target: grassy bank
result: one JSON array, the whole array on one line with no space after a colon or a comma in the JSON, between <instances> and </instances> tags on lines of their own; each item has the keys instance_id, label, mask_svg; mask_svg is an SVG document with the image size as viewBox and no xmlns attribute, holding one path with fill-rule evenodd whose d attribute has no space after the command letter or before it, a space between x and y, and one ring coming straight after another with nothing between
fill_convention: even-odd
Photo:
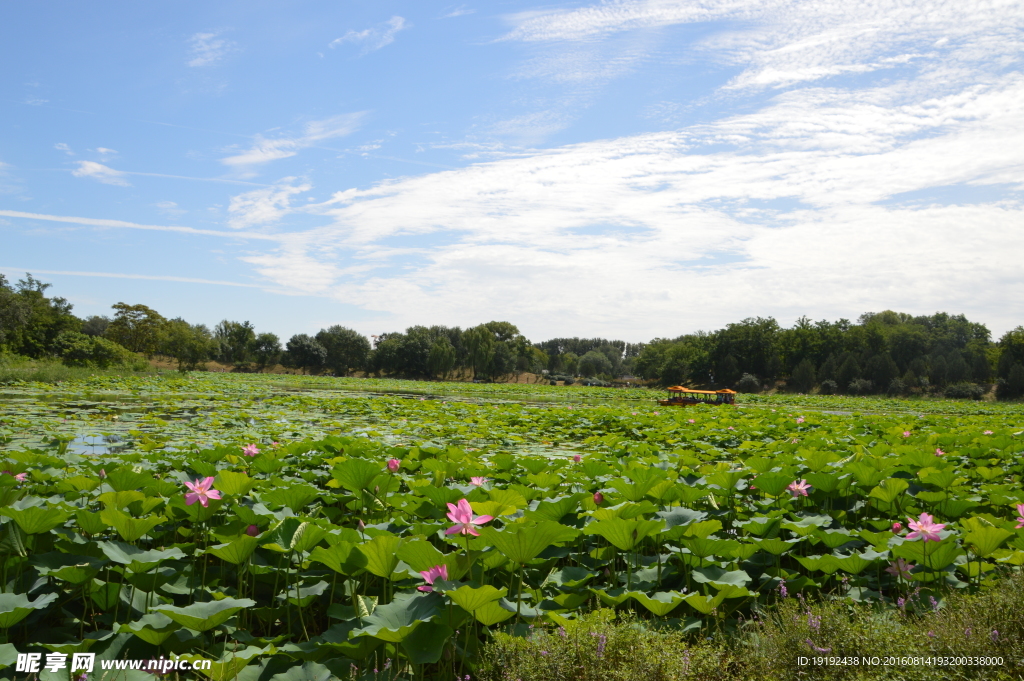
<instances>
[{"instance_id":1,"label":"grassy bank","mask_svg":"<svg viewBox=\"0 0 1024 681\"><path fill-rule=\"evenodd\" d=\"M93 367L75 367L67 366L58 361L36 360L11 355L0 355L0 386L25 382L57 383L67 381L86 379L95 376L141 376L158 374L158 370L141 361L136 365L130 367L122 366L103 369Z\"/></svg>"},{"instance_id":2,"label":"grassy bank","mask_svg":"<svg viewBox=\"0 0 1024 681\"><path fill-rule=\"evenodd\" d=\"M686 633L662 626L653 627L629 613L600 610L560 627L529 628L522 637L497 632L483 652L479 678L483 681L549 681L572 679L579 681L667 681L671 679L767 681L814 679L837 681L984 679L996 681L1024 679L1024 575L1018 572L1005 575L994 588L977 594L952 594L937 608L925 599L913 599L902 608L874 607L835 600L811 602L802 598L788 598L728 631L707 630ZM824 658L842 662L830 665L814 664Z\"/></svg>"}]
</instances>

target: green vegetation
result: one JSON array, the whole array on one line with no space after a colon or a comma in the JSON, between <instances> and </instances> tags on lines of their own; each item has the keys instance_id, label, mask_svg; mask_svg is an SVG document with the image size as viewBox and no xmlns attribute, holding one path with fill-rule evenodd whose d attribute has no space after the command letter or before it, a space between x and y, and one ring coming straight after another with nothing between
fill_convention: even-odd
<instances>
[{"instance_id":1,"label":"green vegetation","mask_svg":"<svg viewBox=\"0 0 1024 681\"><path fill-rule=\"evenodd\" d=\"M517 384L444 384L274 375L170 374L150 377L97 376L75 382L8 386L0 403L0 663L14 661L10 653L80 646L107 658L200 655L217 659L209 678L255 681L293 670L314 678L406 679L501 678L502 669L522 669L522 680L557 678L552 665L596 653L595 627L603 628L616 669L596 666L611 678L669 678L689 649L689 669L721 678L794 678L793 657L829 649L848 654L997 652L1006 658L1000 672L1020 674L1020 567L1024 562L1024 439L1021 404L745 395L741 407L657 408L647 391ZM555 648L558 627L595 648ZM900 668L898 678L944 678L912 669ZM998 678L958 666L959 678ZM836 670L808 678L861 678ZM954 633L977 628L977 639L959 641ZM426 388L447 393L443 398L414 393Z\"/></svg>"}]
</instances>

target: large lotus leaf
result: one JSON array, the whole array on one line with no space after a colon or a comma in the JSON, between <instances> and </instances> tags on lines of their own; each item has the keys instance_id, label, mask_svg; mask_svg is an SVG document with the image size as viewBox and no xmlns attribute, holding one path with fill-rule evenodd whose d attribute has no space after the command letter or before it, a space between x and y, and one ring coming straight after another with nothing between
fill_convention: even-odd
<instances>
[{"instance_id":1,"label":"large lotus leaf","mask_svg":"<svg viewBox=\"0 0 1024 681\"><path fill-rule=\"evenodd\" d=\"M351 636L371 636L392 643L401 643L420 624L431 620L442 612L444 600L438 593L399 593L390 604L380 606L368 617L363 618L363 627L352 631Z\"/></svg>"},{"instance_id":2,"label":"large lotus leaf","mask_svg":"<svg viewBox=\"0 0 1024 681\"><path fill-rule=\"evenodd\" d=\"M323 633L321 637L327 646L333 651L351 659L363 659L379 646L383 644L382 640L369 636L361 636L350 640L349 632L359 628L361 620L350 619L333 625ZM368 613L361 616L367 617Z\"/></svg>"},{"instance_id":3,"label":"large lotus leaf","mask_svg":"<svg viewBox=\"0 0 1024 681\"><path fill-rule=\"evenodd\" d=\"M29 600L27 594L5 593L0 593L0 629L8 629L26 617L34 610L42 610L57 598L58 594L50 593L41 595L33 601Z\"/></svg>"},{"instance_id":4,"label":"large lotus leaf","mask_svg":"<svg viewBox=\"0 0 1024 681\"><path fill-rule=\"evenodd\" d=\"M715 608L724 600L720 592L714 597L696 592L686 596L683 601L704 615L710 615Z\"/></svg>"},{"instance_id":5,"label":"large lotus leaf","mask_svg":"<svg viewBox=\"0 0 1024 681\"><path fill-rule=\"evenodd\" d=\"M381 466L360 458L351 458L332 468L331 474L344 488L356 493L366 490L381 471Z\"/></svg>"},{"instance_id":6,"label":"large lotus leaf","mask_svg":"<svg viewBox=\"0 0 1024 681\"><path fill-rule=\"evenodd\" d=\"M207 553L214 555L231 564L238 565L242 563L248 559L259 544L259 540L255 537L244 535L228 543L216 545L207 549Z\"/></svg>"},{"instance_id":7,"label":"large lotus leaf","mask_svg":"<svg viewBox=\"0 0 1024 681\"><path fill-rule=\"evenodd\" d=\"M711 567L694 568L692 572L692 576L695 581L699 583L709 583L717 589L730 585L744 586L750 582L751 578L745 571L741 570L728 571L716 566L709 566Z\"/></svg>"},{"instance_id":8,"label":"large lotus leaf","mask_svg":"<svg viewBox=\"0 0 1024 681\"><path fill-rule=\"evenodd\" d=\"M686 548L694 555L701 559L713 556L730 557L733 551L739 545L738 541L719 539L695 537L681 540L681 544Z\"/></svg>"},{"instance_id":9,"label":"large lotus leaf","mask_svg":"<svg viewBox=\"0 0 1024 681\"><path fill-rule=\"evenodd\" d=\"M874 487L892 473L890 468L880 470L868 463L863 461L858 461L847 465L844 470L852 475L860 487Z\"/></svg>"},{"instance_id":10,"label":"large lotus leaf","mask_svg":"<svg viewBox=\"0 0 1024 681\"><path fill-rule=\"evenodd\" d=\"M552 584L560 588L571 589L579 587L584 585L592 579L597 576L597 573L589 571L584 568L576 566L568 566L557 570L553 569L544 581L544 585Z\"/></svg>"},{"instance_id":11,"label":"large lotus leaf","mask_svg":"<svg viewBox=\"0 0 1024 681\"><path fill-rule=\"evenodd\" d=\"M964 541L972 547L977 556L983 558L987 557L995 551L1004 541L1013 536L1013 533L998 527L988 526L981 527L970 532L965 536Z\"/></svg>"},{"instance_id":12,"label":"large lotus leaf","mask_svg":"<svg viewBox=\"0 0 1024 681\"><path fill-rule=\"evenodd\" d=\"M641 592L628 592L631 597L639 602L652 613L660 617L666 615L677 607L684 599L684 594L675 591L654 593L649 596Z\"/></svg>"},{"instance_id":13,"label":"large lotus leaf","mask_svg":"<svg viewBox=\"0 0 1024 681\"><path fill-rule=\"evenodd\" d=\"M107 508L123 509L132 503L143 500L147 497L143 492L135 490L126 490L128 491L108 492L100 495L96 498Z\"/></svg>"},{"instance_id":14,"label":"large lotus leaf","mask_svg":"<svg viewBox=\"0 0 1024 681\"><path fill-rule=\"evenodd\" d=\"M159 646L177 630L182 626L163 613L155 612L143 616L139 620L121 625L119 631L123 633L131 633L149 644Z\"/></svg>"},{"instance_id":15,"label":"large lotus leaf","mask_svg":"<svg viewBox=\"0 0 1024 681\"><path fill-rule=\"evenodd\" d=\"M843 529L831 530L824 530L818 529L810 535L824 543L830 549L835 549L857 538L850 534L847 530Z\"/></svg>"},{"instance_id":16,"label":"large lotus leaf","mask_svg":"<svg viewBox=\"0 0 1024 681\"><path fill-rule=\"evenodd\" d=\"M198 670L205 676L213 681L240 681L240 675L243 669L256 657L265 654L272 654L277 650L272 646L264 647L248 646L243 649L229 649L220 659L212 661L209 669ZM193 662L202 659L208 659L201 656L182 655L179 659L188 659Z\"/></svg>"},{"instance_id":17,"label":"large lotus leaf","mask_svg":"<svg viewBox=\"0 0 1024 681\"><path fill-rule=\"evenodd\" d=\"M457 589L445 591L445 595L453 602L469 612L474 611L490 602L497 601L506 595L507 589L503 588L499 590L490 585L474 588L468 585L463 585Z\"/></svg>"},{"instance_id":18,"label":"large lotus leaf","mask_svg":"<svg viewBox=\"0 0 1024 681\"><path fill-rule=\"evenodd\" d=\"M442 510L447 510L447 503L455 503L464 496L462 491L446 487L437 487L432 485L428 485L423 487L417 487L416 491L429 499L433 505Z\"/></svg>"},{"instance_id":19,"label":"large lotus leaf","mask_svg":"<svg viewBox=\"0 0 1024 681\"><path fill-rule=\"evenodd\" d=\"M648 500L644 500L638 503L628 501L613 507L604 507L598 508L590 514L597 520L604 520L614 518L633 519L656 512L660 508Z\"/></svg>"},{"instance_id":20,"label":"large lotus leaf","mask_svg":"<svg viewBox=\"0 0 1024 681\"><path fill-rule=\"evenodd\" d=\"M480 607L473 612L473 617L479 622L485 626L491 626L507 620L515 615L514 610L503 608L499 601L493 601Z\"/></svg>"},{"instance_id":21,"label":"large lotus leaf","mask_svg":"<svg viewBox=\"0 0 1024 681\"><path fill-rule=\"evenodd\" d=\"M612 518L611 519L595 521L587 525L583 531L587 534L597 534L602 536L612 544L621 550L628 551L636 547L643 539L652 534L659 532L666 525L664 520L655 520Z\"/></svg>"},{"instance_id":22,"label":"large lotus leaf","mask_svg":"<svg viewBox=\"0 0 1024 681\"><path fill-rule=\"evenodd\" d=\"M482 534L483 538L514 563L522 565L536 557L547 548L554 544L573 540L580 534L577 530L553 521L544 521L534 524L517 523L501 531L487 527Z\"/></svg>"},{"instance_id":23,"label":"large lotus leaf","mask_svg":"<svg viewBox=\"0 0 1024 681\"><path fill-rule=\"evenodd\" d=\"M803 537L811 534L819 528L831 526L833 519L830 515L811 515L802 516L798 521L791 521L787 520L782 522L782 527L793 532L799 536Z\"/></svg>"},{"instance_id":24,"label":"large lotus leaf","mask_svg":"<svg viewBox=\"0 0 1024 681\"><path fill-rule=\"evenodd\" d=\"M287 517L271 531L265 534L260 538L262 547L281 553L309 551L327 535L327 530L311 523L295 517Z\"/></svg>"},{"instance_id":25,"label":"large lotus leaf","mask_svg":"<svg viewBox=\"0 0 1024 681\"><path fill-rule=\"evenodd\" d=\"M24 509L17 509L10 507L0 509L0 515L12 518L24 533L31 535L48 532L54 528L65 523L71 515L61 509L52 507L44 508L40 506L32 506Z\"/></svg>"},{"instance_id":26,"label":"large lotus leaf","mask_svg":"<svg viewBox=\"0 0 1024 681\"><path fill-rule=\"evenodd\" d=\"M16 663L18 655L17 647L13 644L5 643L0 645L0 669L5 668Z\"/></svg>"},{"instance_id":27,"label":"large lotus leaf","mask_svg":"<svg viewBox=\"0 0 1024 681\"><path fill-rule=\"evenodd\" d=\"M405 542L402 538L389 534L383 534L375 537L370 541L356 547L366 558L366 570L380 577L390 579L399 562L399 558L397 554L399 547Z\"/></svg>"},{"instance_id":28,"label":"large lotus leaf","mask_svg":"<svg viewBox=\"0 0 1024 681\"><path fill-rule=\"evenodd\" d=\"M250 599L242 599L226 598L219 601L201 602L183 607L164 605L153 608L158 612L162 612L176 622L189 629L202 632L216 627L223 623L240 610L255 606L256 602Z\"/></svg>"},{"instance_id":29,"label":"large lotus leaf","mask_svg":"<svg viewBox=\"0 0 1024 681\"><path fill-rule=\"evenodd\" d=\"M666 530L679 526L686 526L692 523L700 521L707 517L707 512L681 507L671 509L667 511L660 511L656 513L657 517L665 521L666 525Z\"/></svg>"},{"instance_id":30,"label":"large lotus leaf","mask_svg":"<svg viewBox=\"0 0 1024 681\"><path fill-rule=\"evenodd\" d=\"M632 592L628 592L623 588L620 587L606 590L602 589L598 589L591 587L589 591L598 596L602 603L609 607L616 607L630 598Z\"/></svg>"},{"instance_id":31,"label":"large lotus leaf","mask_svg":"<svg viewBox=\"0 0 1024 681\"><path fill-rule=\"evenodd\" d=\"M794 547L800 540L784 540L777 538L757 539L753 540L758 548L767 552L773 555L782 555Z\"/></svg>"},{"instance_id":32,"label":"large lotus leaf","mask_svg":"<svg viewBox=\"0 0 1024 681\"><path fill-rule=\"evenodd\" d=\"M401 642L401 647L411 663L421 665L438 663L445 649L445 645L454 632L452 628L443 623L425 622L419 626Z\"/></svg>"},{"instance_id":33,"label":"large lotus leaf","mask_svg":"<svg viewBox=\"0 0 1024 681\"><path fill-rule=\"evenodd\" d=\"M849 479L841 479L838 475L831 473L806 473L806 481L815 489L826 494L831 494L837 491L841 486L849 484Z\"/></svg>"},{"instance_id":34,"label":"large lotus leaf","mask_svg":"<svg viewBox=\"0 0 1024 681\"><path fill-rule=\"evenodd\" d=\"M36 554L29 559L29 563L35 567L41 576L56 578L74 584L81 584L94 577L107 562L106 560L85 556L72 555L56 552L51 552L44 554Z\"/></svg>"},{"instance_id":35,"label":"large lotus leaf","mask_svg":"<svg viewBox=\"0 0 1024 681\"><path fill-rule=\"evenodd\" d=\"M891 549L893 556L904 558L911 562L934 569L941 569L953 564L957 557L965 554L964 550L958 546L954 538L950 538L937 542L913 541L904 541L899 544L893 545Z\"/></svg>"},{"instance_id":36,"label":"large lotus leaf","mask_svg":"<svg viewBox=\"0 0 1024 681\"><path fill-rule=\"evenodd\" d=\"M309 560L322 563L338 573L352 577L366 567L367 561L365 554L358 550L357 544L345 541L341 541L328 547L317 547L310 553Z\"/></svg>"},{"instance_id":37,"label":"large lotus leaf","mask_svg":"<svg viewBox=\"0 0 1024 681\"><path fill-rule=\"evenodd\" d=\"M247 495L255 485L256 481L251 478L244 472L227 470L226 469L218 472L216 476L214 487L224 494L243 496Z\"/></svg>"},{"instance_id":38,"label":"large lotus leaf","mask_svg":"<svg viewBox=\"0 0 1024 681\"><path fill-rule=\"evenodd\" d=\"M875 498L886 503L892 503L909 488L909 483L904 478L888 478L870 491L869 497Z\"/></svg>"},{"instance_id":39,"label":"large lotus leaf","mask_svg":"<svg viewBox=\"0 0 1024 681\"><path fill-rule=\"evenodd\" d=\"M747 521L735 523L735 525L750 534L759 537L766 537L770 538L778 536L781 526L781 522L779 518L771 518L762 516L753 518Z\"/></svg>"},{"instance_id":40,"label":"large lotus leaf","mask_svg":"<svg viewBox=\"0 0 1024 681\"><path fill-rule=\"evenodd\" d=\"M277 487L260 494L261 501L268 502L283 507L287 507L299 513L321 494L316 487L304 484L294 484L286 487Z\"/></svg>"},{"instance_id":41,"label":"large lotus leaf","mask_svg":"<svg viewBox=\"0 0 1024 681\"><path fill-rule=\"evenodd\" d=\"M548 520L557 522L561 522L566 515L573 513L578 509L580 499L584 498L586 495L579 493L564 497L548 501L540 501L535 510L527 510L524 514L526 518L539 521Z\"/></svg>"},{"instance_id":42,"label":"large lotus leaf","mask_svg":"<svg viewBox=\"0 0 1024 681\"><path fill-rule=\"evenodd\" d=\"M504 505L492 500L485 501L476 501L470 502L473 512L478 515L488 515L495 517L514 514L518 511L514 506Z\"/></svg>"},{"instance_id":43,"label":"large lotus leaf","mask_svg":"<svg viewBox=\"0 0 1024 681\"><path fill-rule=\"evenodd\" d=\"M463 552L455 552L444 554L437 550L430 542L423 540L407 540L398 548L398 558L405 562L416 572L424 572L437 565L443 565L447 567L449 579L454 580L461 579L469 570L472 564L472 557L467 555Z\"/></svg>"},{"instance_id":44,"label":"large lotus leaf","mask_svg":"<svg viewBox=\"0 0 1024 681\"><path fill-rule=\"evenodd\" d=\"M270 677L267 681L329 681L333 678L337 678L329 668L322 664L317 662L308 661L299 666L293 666L287 670L279 672ZM213 681L227 681L227 678L222 680L218 679Z\"/></svg>"},{"instance_id":45,"label":"large lotus leaf","mask_svg":"<svg viewBox=\"0 0 1024 681\"><path fill-rule=\"evenodd\" d=\"M869 567L875 564L874 557L869 558L861 554L853 554L837 560L842 571L854 574L859 574Z\"/></svg>"},{"instance_id":46,"label":"large lotus leaf","mask_svg":"<svg viewBox=\"0 0 1024 681\"><path fill-rule=\"evenodd\" d=\"M165 560L184 558L185 554L178 547L164 550L144 550L132 545L114 541L101 541L96 544L111 561L128 566L132 572L146 572Z\"/></svg>"},{"instance_id":47,"label":"large lotus leaf","mask_svg":"<svg viewBox=\"0 0 1024 681\"><path fill-rule=\"evenodd\" d=\"M111 508L106 508L100 514L102 521L113 527L125 542L137 541L166 519L162 516L157 515L141 518L134 518L121 511Z\"/></svg>"},{"instance_id":48,"label":"large lotus leaf","mask_svg":"<svg viewBox=\"0 0 1024 681\"><path fill-rule=\"evenodd\" d=\"M284 600L293 605L302 608L306 607L319 597L329 588L330 584L326 581L321 580L311 585L290 586L283 592L277 596L279 600Z\"/></svg>"},{"instance_id":49,"label":"large lotus leaf","mask_svg":"<svg viewBox=\"0 0 1024 681\"><path fill-rule=\"evenodd\" d=\"M768 472L758 475L751 483L759 491L765 494L773 497L777 497L783 494L788 486L794 481L792 476L784 473L774 472Z\"/></svg>"},{"instance_id":50,"label":"large lotus leaf","mask_svg":"<svg viewBox=\"0 0 1024 681\"><path fill-rule=\"evenodd\" d=\"M689 537L706 538L722 529L723 525L721 521L713 519L714 520L705 520L693 523L687 526L684 536Z\"/></svg>"},{"instance_id":51,"label":"large lotus leaf","mask_svg":"<svg viewBox=\"0 0 1024 681\"><path fill-rule=\"evenodd\" d=\"M108 473L103 481L107 484L116 492L140 489L154 481L153 475L146 473L137 473L126 467L122 467Z\"/></svg>"}]
</instances>

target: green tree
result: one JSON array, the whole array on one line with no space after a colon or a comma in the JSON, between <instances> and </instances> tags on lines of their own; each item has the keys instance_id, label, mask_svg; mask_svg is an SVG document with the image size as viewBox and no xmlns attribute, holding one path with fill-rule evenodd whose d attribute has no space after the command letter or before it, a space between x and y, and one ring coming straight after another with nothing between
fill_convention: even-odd
<instances>
[{"instance_id":1,"label":"green tree","mask_svg":"<svg viewBox=\"0 0 1024 681\"><path fill-rule=\"evenodd\" d=\"M814 366L810 359L803 359L793 370L790 380L791 387L801 393L808 393L814 387L816 379Z\"/></svg>"},{"instance_id":2,"label":"green tree","mask_svg":"<svg viewBox=\"0 0 1024 681\"><path fill-rule=\"evenodd\" d=\"M199 369L217 347L211 332L205 325L192 325L180 317L166 322L162 336L161 353L175 359L178 365L178 370L182 373Z\"/></svg>"},{"instance_id":3,"label":"green tree","mask_svg":"<svg viewBox=\"0 0 1024 681\"><path fill-rule=\"evenodd\" d=\"M364 335L354 330L338 325L334 325L318 332L315 338L327 351L326 365L334 371L335 375L342 376L348 375L351 370L364 368L371 348L369 341Z\"/></svg>"},{"instance_id":4,"label":"green tree","mask_svg":"<svg viewBox=\"0 0 1024 681\"><path fill-rule=\"evenodd\" d=\"M286 345L287 358L290 365L304 370L308 373L319 372L325 365L327 357L327 351L321 344L307 334L298 334L291 337Z\"/></svg>"},{"instance_id":5,"label":"green tree","mask_svg":"<svg viewBox=\"0 0 1024 681\"><path fill-rule=\"evenodd\" d=\"M223 320L214 327L213 335L217 344L217 358L219 362L241 366L248 364L252 359L255 348L256 336L254 327L249 321L241 322Z\"/></svg>"},{"instance_id":6,"label":"green tree","mask_svg":"<svg viewBox=\"0 0 1024 681\"><path fill-rule=\"evenodd\" d=\"M82 333L92 336L104 336L111 321L107 316L92 315L84 320L81 329Z\"/></svg>"},{"instance_id":7,"label":"green tree","mask_svg":"<svg viewBox=\"0 0 1024 681\"><path fill-rule=\"evenodd\" d=\"M495 343L495 337L485 324L466 330L463 335L464 341L468 351L468 361L473 370L474 377L481 376L485 378L493 356Z\"/></svg>"},{"instance_id":8,"label":"green tree","mask_svg":"<svg viewBox=\"0 0 1024 681\"><path fill-rule=\"evenodd\" d=\"M998 343L1000 354L998 365L998 374L1000 378L1007 378L1014 364L1024 364L1024 326L1019 326L1003 334Z\"/></svg>"},{"instance_id":9,"label":"green tree","mask_svg":"<svg viewBox=\"0 0 1024 681\"><path fill-rule=\"evenodd\" d=\"M591 350L579 359L579 371L581 375L589 377L598 377L604 375L610 375L613 370L613 366L611 362L605 354L596 350Z\"/></svg>"},{"instance_id":10,"label":"green tree","mask_svg":"<svg viewBox=\"0 0 1024 681\"><path fill-rule=\"evenodd\" d=\"M58 355L57 338L66 332L79 332L82 322L71 313L72 306L66 299L59 297L46 298L45 292L52 285L41 282L27 273L26 279L19 280L15 288L11 288L0 275L0 342L12 352L36 358Z\"/></svg>"},{"instance_id":11,"label":"green tree","mask_svg":"<svg viewBox=\"0 0 1024 681\"><path fill-rule=\"evenodd\" d=\"M1024 364L1019 363L1015 363L1011 368L1006 378L1000 380L997 388L996 395L998 400L1015 399L1024 396Z\"/></svg>"},{"instance_id":12,"label":"green tree","mask_svg":"<svg viewBox=\"0 0 1024 681\"><path fill-rule=\"evenodd\" d=\"M267 366L271 366L275 364L279 361L282 351L279 337L275 334L267 332L256 335L253 352L256 364L257 371L262 372Z\"/></svg>"},{"instance_id":13,"label":"green tree","mask_svg":"<svg viewBox=\"0 0 1024 681\"><path fill-rule=\"evenodd\" d=\"M845 359L836 371L836 376L835 380L841 390L846 391L854 380L861 378L861 368L859 363L851 352Z\"/></svg>"},{"instance_id":14,"label":"green tree","mask_svg":"<svg viewBox=\"0 0 1024 681\"><path fill-rule=\"evenodd\" d=\"M163 328L166 321L159 313L144 305L130 305L120 302L112 306L116 314L107 329L106 336L110 339L131 351L143 354L149 357L156 353L160 345Z\"/></svg>"},{"instance_id":15,"label":"green tree","mask_svg":"<svg viewBox=\"0 0 1024 681\"><path fill-rule=\"evenodd\" d=\"M431 375L447 379L455 365L456 361L456 351L448 337L443 336L436 339L431 347L428 359L428 368Z\"/></svg>"}]
</instances>

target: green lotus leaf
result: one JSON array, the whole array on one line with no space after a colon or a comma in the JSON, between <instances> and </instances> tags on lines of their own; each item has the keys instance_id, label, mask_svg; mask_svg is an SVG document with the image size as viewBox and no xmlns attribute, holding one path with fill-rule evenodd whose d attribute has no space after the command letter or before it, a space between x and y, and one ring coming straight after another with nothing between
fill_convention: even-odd
<instances>
[{"instance_id":1,"label":"green lotus leaf","mask_svg":"<svg viewBox=\"0 0 1024 681\"><path fill-rule=\"evenodd\" d=\"M660 531L666 525L664 520L653 520L613 518L605 520L598 520L587 525L584 529L584 533L601 535L612 544L621 550L626 551L632 550L645 538Z\"/></svg>"},{"instance_id":2,"label":"green lotus leaf","mask_svg":"<svg viewBox=\"0 0 1024 681\"><path fill-rule=\"evenodd\" d=\"M249 477L245 472L233 471L224 469L218 472L215 478L214 488L220 491L224 494L243 496L247 495L255 485L256 481Z\"/></svg>"},{"instance_id":3,"label":"green lotus leaf","mask_svg":"<svg viewBox=\"0 0 1024 681\"><path fill-rule=\"evenodd\" d=\"M134 518L123 512L112 508L107 508L100 512L100 517L103 522L114 528L125 542L135 542L147 534L158 525L165 521L165 517L159 515L140 518Z\"/></svg>"},{"instance_id":4,"label":"green lotus leaf","mask_svg":"<svg viewBox=\"0 0 1024 681\"><path fill-rule=\"evenodd\" d=\"M143 492L135 490L130 490L126 491L109 492L102 494L97 497L98 501L104 504L104 508L122 509L126 508L131 503L144 500L146 496Z\"/></svg>"},{"instance_id":5,"label":"green lotus leaf","mask_svg":"<svg viewBox=\"0 0 1024 681\"><path fill-rule=\"evenodd\" d=\"M259 540L255 537L244 535L230 542L213 546L207 549L207 553L214 555L231 564L238 565L244 562L248 559L259 544Z\"/></svg>"},{"instance_id":6,"label":"green lotus leaf","mask_svg":"<svg viewBox=\"0 0 1024 681\"><path fill-rule=\"evenodd\" d=\"M155 481L153 476L147 473L135 472L130 469L125 467L121 467L108 473L103 482L108 485L116 492L135 490L139 489Z\"/></svg>"},{"instance_id":7,"label":"green lotus leaf","mask_svg":"<svg viewBox=\"0 0 1024 681\"><path fill-rule=\"evenodd\" d=\"M500 531L490 527L482 528L481 537L514 563L522 565L536 557L551 545L573 540L579 535L579 531L552 521L544 521L534 524L516 523Z\"/></svg>"},{"instance_id":8,"label":"green lotus leaf","mask_svg":"<svg viewBox=\"0 0 1024 681\"><path fill-rule=\"evenodd\" d=\"M1002 543L1014 535L1013 533L998 527L990 526L978 528L970 532L964 537L964 541L972 547L976 555L981 558L989 557Z\"/></svg>"},{"instance_id":9,"label":"green lotus leaf","mask_svg":"<svg viewBox=\"0 0 1024 681\"><path fill-rule=\"evenodd\" d=\"M878 499L886 503L891 503L909 488L909 484L905 479L899 478L888 478L870 491L869 497Z\"/></svg>"},{"instance_id":10,"label":"green lotus leaf","mask_svg":"<svg viewBox=\"0 0 1024 681\"><path fill-rule=\"evenodd\" d=\"M490 585L474 588L466 584L457 589L444 591L445 595L458 605L468 612L473 612L488 603L499 600L506 595L507 589L503 588L499 590Z\"/></svg>"},{"instance_id":11,"label":"green lotus leaf","mask_svg":"<svg viewBox=\"0 0 1024 681\"><path fill-rule=\"evenodd\" d=\"M101 541L96 544L111 561L127 566L134 572L146 572L165 560L184 558L185 554L177 547L164 550L144 550L135 546L115 541Z\"/></svg>"},{"instance_id":12,"label":"green lotus leaf","mask_svg":"<svg viewBox=\"0 0 1024 681\"><path fill-rule=\"evenodd\" d=\"M634 592L628 592L631 597L641 603L644 607L657 616L661 617L665 616L679 605L685 599L684 594L675 591L654 593L649 596L641 592Z\"/></svg>"},{"instance_id":13,"label":"green lotus leaf","mask_svg":"<svg viewBox=\"0 0 1024 681\"><path fill-rule=\"evenodd\" d=\"M741 570L728 571L716 566L709 566L711 567L694 568L691 575L694 580L699 583L709 583L717 589L730 585L744 586L750 582L751 578L745 571Z\"/></svg>"},{"instance_id":14,"label":"green lotus leaf","mask_svg":"<svg viewBox=\"0 0 1024 681\"><path fill-rule=\"evenodd\" d=\"M343 487L352 492L359 493L369 488L373 481L381 472L383 466L358 458L350 458L334 467L331 472L332 476Z\"/></svg>"},{"instance_id":15,"label":"green lotus leaf","mask_svg":"<svg viewBox=\"0 0 1024 681\"><path fill-rule=\"evenodd\" d=\"M413 632L404 638L400 645L411 663L415 665L436 664L440 659L445 650L446 642L454 635L454 630L445 624L434 622L425 622L415 628Z\"/></svg>"},{"instance_id":16,"label":"green lotus leaf","mask_svg":"<svg viewBox=\"0 0 1024 681\"><path fill-rule=\"evenodd\" d=\"M552 569L545 580L544 585L551 584L560 588L573 589L584 585L592 580L598 574L577 566L568 566L557 570Z\"/></svg>"},{"instance_id":17,"label":"green lotus leaf","mask_svg":"<svg viewBox=\"0 0 1024 681\"><path fill-rule=\"evenodd\" d=\"M184 627L201 632L212 629L223 623L240 610L255 606L256 602L250 599L242 599L226 598L219 601L200 602L184 607L161 605L154 608L156 612L162 613Z\"/></svg>"},{"instance_id":18,"label":"green lotus leaf","mask_svg":"<svg viewBox=\"0 0 1024 681\"><path fill-rule=\"evenodd\" d=\"M309 560L321 563L338 573L349 576L353 576L365 568L368 562L366 556L357 549L357 544L343 541L327 547L317 547L310 553Z\"/></svg>"},{"instance_id":19,"label":"green lotus leaf","mask_svg":"<svg viewBox=\"0 0 1024 681\"><path fill-rule=\"evenodd\" d=\"M357 546L357 550L364 555L366 560L365 569L373 574L383 578L390 579L399 562L398 552L399 548L404 542L401 538L388 534L379 535L368 542Z\"/></svg>"},{"instance_id":20,"label":"green lotus leaf","mask_svg":"<svg viewBox=\"0 0 1024 681\"><path fill-rule=\"evenodd\" d=\"M480 607L473 612L473 617L479 622L485 626L492 626L508 619L515 615L514 609L510 610L503 607L499 601L492 601Z\"/></svg>"},{"instance_id":21,"label":"green lotus leaf","mask_svg":"<svg viewBox=\"0 0 1024 681\"><path fill-rule=\"evenodd\" d=\"M285 487L278 487L260 494L260 499L265 502L269 502L274 505L289 508L296 512L303 511L314 500L320 495L320 491L311 485L296 484Z\"/></svg>"},{"instance_id":22,"label":"green lotus leaf","mask_svg":"<svg viewBox=\"0 0 1024 681\"><path fill-rule=\"evenodd\" d=\"M93 557L72 555L55 552L33 555L28 562L35 567L41 576L59 579L74 584L81 584L93 578L108 561Z\"/></svg>"},{"instance_id":23,"label":"green lotus leaf","mask_svg":"<svg viewBox=\"0 0 1024 681\"><path fill-rule=\"evenodd\" d=\"M71 515L60 508L50 507L32 506L24 509L17 509L9 507L0 508L0 515L11 517L23 532L30 535L45 533L66 522Z\"/></svg>"},{"instance_id":24,"label":"green lotus leaf","mask_svg":"<svg viewBox=\"0 0 1024 681\"><path fill-rule=\"evenodd\" d=\"M391 603L377 607L370 616L363 618L363 626L351 632L350 636L370 636L392 643L401 643L421 623L430 621L441 613L444 600L438 593L399 593Z\"/></svg>"},{"instance_id":25,"label":"green lotus leaf","mask_svg":"<svg viewBox=\"0 0 1024 681\"><path fill-rule=\"evenodd\" d=\"M181 628L180 624L163 613L156 612L145 615L136 621L120 625L119 631L123 633L131 633L149 644L159 646L177 630Z\"/></svg>"},{"instance_id":26,"label":"green lotus leaf","mask_svg":"<svg viewBox=\"0 0 1024 681\"><path fill-rule=\"evenodd\" d=\"M38 596L34 601L30 601L26 594L6 592L0 594L0 629L9 629L34 611L44 609L59 596L55 593L49 593Z\"/></svg>"}]
</instances>

